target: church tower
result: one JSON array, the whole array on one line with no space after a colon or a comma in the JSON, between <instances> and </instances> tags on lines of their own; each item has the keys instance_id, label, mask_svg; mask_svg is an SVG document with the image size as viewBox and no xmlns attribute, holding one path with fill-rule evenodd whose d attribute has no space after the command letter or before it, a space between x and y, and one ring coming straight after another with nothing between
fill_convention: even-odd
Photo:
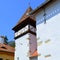
<instances>
[{"instance_id":1,"label":"church tower","mask_svg":"<svg viewBox=\"0 0 60 60\"><path fill-rule=\"evenodd\" d=\"M38 53L37 52L37 46L36 33L36 22L34 17L29 15L29 14L32 10L32 9L30 6L26 11L24 15L22 17L17 24L13 29L15 32L15 45L16 43L15 50L15 60L37 60Z\"/></svg>"}]
</instances>

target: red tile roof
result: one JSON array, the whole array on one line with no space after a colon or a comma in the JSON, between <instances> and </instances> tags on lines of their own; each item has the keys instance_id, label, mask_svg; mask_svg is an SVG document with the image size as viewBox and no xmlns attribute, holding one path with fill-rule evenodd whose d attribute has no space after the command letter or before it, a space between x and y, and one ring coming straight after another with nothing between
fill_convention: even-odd
<instances>
[{"instance_id":1,"label":"red tile roof","mask_svg":"<svg viewBox=\"0 0 60 60\"><path fill-rule=\"evenodd\" d=\"M12 47L8 45L4 44L1 44L0 42L0 53L1 51L8 52L14 53L15 49Z\"/></svg>"},{"instance_id":2,"label":"red tile roof","mask_svg":"<svg viewBox=\"0 0 60 60\"><path fill-rule=\"evenodd\" d=\"M30 57L34 57L39 55L37 51L36 51L31 55L30 56Z\"/></svg>"}]
</instances>

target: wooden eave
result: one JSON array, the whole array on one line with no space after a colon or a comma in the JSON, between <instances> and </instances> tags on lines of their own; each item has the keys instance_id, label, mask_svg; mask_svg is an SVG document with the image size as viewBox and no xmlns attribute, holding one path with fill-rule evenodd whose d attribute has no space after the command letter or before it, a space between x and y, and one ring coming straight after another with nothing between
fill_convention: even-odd
<instances>
[{"instance_id":1,"label":"wooden eave","mask_svg":"<svg viewBox=\"0 0 60 60\"><path fill-rule=\"evenodd\" d=\"M34 18L29 16L27 17L26 18L26 19L22 21L11 30L14 30L15 32L24 27L28 24L30 24L34 26L35 28L36 26L36 22Z\"/></svg>"}]
</instances>

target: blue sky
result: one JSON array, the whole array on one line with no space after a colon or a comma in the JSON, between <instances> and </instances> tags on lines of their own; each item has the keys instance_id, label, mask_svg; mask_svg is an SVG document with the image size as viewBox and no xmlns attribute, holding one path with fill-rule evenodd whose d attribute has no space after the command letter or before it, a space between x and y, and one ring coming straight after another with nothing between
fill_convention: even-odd
<instances>
[{"instance_id":1,"label":"blue sky","mask_svg":"<svg viewBox=\"0 0 60 60\"><path fill-rule=\"evenodd\" d=\"M22 16L28 7L29 5L28 4L30 1L30 6L34 9L41 4L44 0L0 0L0 36L3 35L8 37L9 41L13 40L14 36L14 31L12 31L12 29L16 24Z\"/></svg>"}]
</instances>

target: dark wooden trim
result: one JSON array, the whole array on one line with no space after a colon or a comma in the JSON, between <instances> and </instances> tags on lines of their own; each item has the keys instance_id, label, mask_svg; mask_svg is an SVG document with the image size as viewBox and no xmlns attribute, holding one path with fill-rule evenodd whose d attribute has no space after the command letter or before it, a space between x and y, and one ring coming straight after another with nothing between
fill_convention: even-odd
<instances>
[{"instance_id":1,"label":"dark wooden trim","mask_svg":"<svg viewBox=\"0 0 60 60\"><path fill-rule=\"evenodd\" d=\"M2 52L14 54L14 52L12 52L0 50L0 52Z\"/></svg>"},{"instance_id":2,"label":"dark wooden trim","mask_svg":"<svg viewBox=\"0 0 60 60\"><path fill-rule=\"evenodd\" d=\"M30 33L35 35L37 34L29 30L20 35L16 37L14 37L15 40L23 36L28 33Z\"/></svg>"},{"instance_id":3,"label":"dark wooden trim","mask_svg":"<svg viewBox=\"0 0 60 60\"><path fill-rule=\"evenodd\" d=\"M21 29L27 25L31 25L35 27L36 27L36 21L32 20L34 19L28 18L27 19L23 21L23 22L16 26L11 30L14 30L16 32Z\"/></svg>"},{"instance_id":4,"label":"dark wooden trim","mask_svg":"<svg viewBox=\"0 0 60 60\"><path fill-rule=\"evenodd\" d=\"M29 59L35 58L36 57L37 59L38 60L38 56L31 56L30 55Z\"/></svg>"},{"instance_id":5,"label":"dark wooden trim","mask_svg":"<svg viewBox=\"0 0 60 60\"><path fill-rule=\"evenodd\" d=\"M28 31L27 31L22 34L16 37L14 37L14 39L18 39L18 38L23 36L24 35L28 33Z\"/></svg>"}]
</instances>

